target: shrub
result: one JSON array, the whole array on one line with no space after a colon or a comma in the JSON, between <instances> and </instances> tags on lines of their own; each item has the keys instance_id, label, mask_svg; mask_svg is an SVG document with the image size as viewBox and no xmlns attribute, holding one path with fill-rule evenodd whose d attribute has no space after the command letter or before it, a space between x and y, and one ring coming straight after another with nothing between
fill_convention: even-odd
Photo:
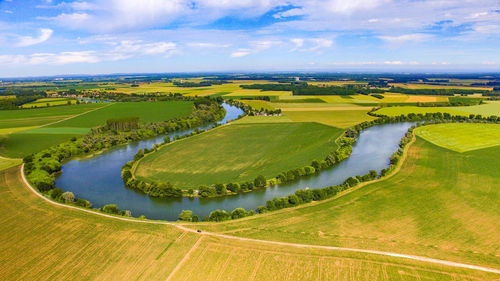
<instances>
[{"instance_id":1,"label":"shrub","mask_svg":"<svg viewBox=\"0 0 500 281\"><path fill-rule=\"evenodd\" d=\"M105 212L103 213L118 214L119 212L119 208L114 204L108 204L110 205L106 205L101 208L100 207L100 211Z\"/></svg>"},{"instance_id":2,"label":"shrub","mask_svg":"<svg viewBox=\"0 0 500 281\"><path fill-rule=\"evenodd\" d=\"M86 208L91 208L92 204L88 201L80 198L77 198L75 202L75 205L80 206Z\"/></svg>"},{"instance_id":3,"label":"shrub","mask_svg":"<svg viewBox=\"0 0 500 281\"><path fill-rule=\"evenodd\" d=\"M73 193L71 192L64 192L63 194L62 192L61 198L63 199L64 203L70 203L74 201L75 197Z\"/></svg>"},{"instance_id":4,"label":"shrub","mask_svg":"<svg viewBox=\"0 0 500 281\"><path fill-rule=\"evenodd\" d=\"M191 221L192 219L192 211L190 210L182 210L178 217L179 220L186 221Z\"/></svg>"}]
</instances>

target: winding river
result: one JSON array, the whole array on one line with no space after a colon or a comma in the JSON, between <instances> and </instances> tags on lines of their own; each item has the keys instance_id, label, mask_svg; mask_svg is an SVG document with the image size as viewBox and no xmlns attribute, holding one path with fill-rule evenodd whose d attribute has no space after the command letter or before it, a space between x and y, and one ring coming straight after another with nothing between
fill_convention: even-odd
<instances>
[{"instance_id":1,"label":"winding river","mask_svg":"<svg viewBox=\"0 0 500 281\"><path fill-rule=\"evenodd\" d=\"M139 149L152 146L163 141L164 136L159 136L154 138L116 147L88 158L71 160L62 166L62 175L57 178L55 184L63 190L73 192L76 196L90 201L97 208L107 204L116 204L122 209L131 210L134 217L145 215L148 219L176 220L181 210L191 210L201 218L216 209L224 209L230 211L236 208L254 209L260 205L265 205L266 201L275 197L287 196L296 190L308 187L314 188L340 184L348 177L366 174L371 170L380 171L389 166L389 156L398 149L399 141L413 124L411 122L380 125L366 129L361 133L350 157L338 165L315 175L290 184L282 185L231 196L204 199L196 198L167 198L163 199L153 198L125 187L121 178L121 166L131 160ZM223 120L218 123L223 124L236 118L243 113L242 109L223 103L227 113ZM170 136L189 134L192 130L170 134ZM210 125L201 129L207 129L214 126Z\"/></svg>"}]
</instances>

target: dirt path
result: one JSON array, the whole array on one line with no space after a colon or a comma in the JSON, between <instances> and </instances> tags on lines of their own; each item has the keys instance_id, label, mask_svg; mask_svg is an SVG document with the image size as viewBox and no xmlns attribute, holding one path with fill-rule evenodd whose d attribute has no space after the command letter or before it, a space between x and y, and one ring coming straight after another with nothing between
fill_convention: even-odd
<instances>
[{"instance_id":1,"label":"dirt path","mask_svg":"<svg viewBox=\"0 0 500 281\"><path fill-rule=\"evenodd\" d=\"M80 211L89 213L104 217L125 221L137 223L157 224L174 226L183 231L194 233L204 236L210 236L228 239L268 244L294 247L301 248L310 248L359 253L365 253L407 259L416 261L425 262L453 267L460 268L469 269L498 274L500 274L500 269L491 268L467 264L450 261L436 259L418 256L390 252L362 249L327 246L291 243L263 240L233 236L223 234L207 232L198 232L197 230L185 227L179 224L175 223L160 221L151 221L115 216L101 213L91 210L76 207L52 201L36 191L27 181L24 175L24 164L20 166L20 175L26 187L32 191L36 195L46 201L50 204L66 208L74 209Z\"/></svg>"}]
</instances>

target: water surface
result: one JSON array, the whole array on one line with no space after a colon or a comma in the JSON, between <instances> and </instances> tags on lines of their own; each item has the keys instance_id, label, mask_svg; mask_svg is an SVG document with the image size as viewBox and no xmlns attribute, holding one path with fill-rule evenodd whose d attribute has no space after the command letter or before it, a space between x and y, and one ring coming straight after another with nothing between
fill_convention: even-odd
<instances>
[{"instance_id":1,"label":"water surface","mask_svg":"<svg viewBox=\"0 0 500 281\"><path fill-rule=\"evenodd\" d=\"M312 176L293 183L254 191L242 194L217 198L152 198L140 192L126 188L121 178L121 168L126 162L131 160L138 150L146 147L150 148L155 144L163 142L164 136L116 147L89 158L72 160L62 166L63 173L55 182L56 186L64 190L73 192L76 196L90 201L96 209L107 204L116 204L122 209L131 210L133 216L145 215L148 219L176 220L179 213L183 210L191 210L201 217L207 215L215 209L224 209L228 211L241 207L248 210L264 204L267 200L277 197L287 196L299 189L323 187L340 184L348 177L367 174L371 170L381 171L389 166L389 158L398 148L399 141L413 123L398 123L374 126L361 132L358 142L353 146L353 152L350 157L338 165L323 171L318 175ZM223 104L227 112L225 118L218 123L223 124L238 117L244 112L236 107ZM170 134L171 137L188 133L192 130ZM202 128L206 129L214 126L210 125Z\"/></svg>"}]
</instances>

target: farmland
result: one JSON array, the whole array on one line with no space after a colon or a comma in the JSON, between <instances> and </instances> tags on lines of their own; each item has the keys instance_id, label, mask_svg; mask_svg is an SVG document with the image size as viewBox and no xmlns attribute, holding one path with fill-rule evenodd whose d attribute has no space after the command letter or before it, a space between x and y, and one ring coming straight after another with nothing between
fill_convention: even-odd
<instances>
[{"instance_id":1,"label":"farmland","mask_svg":"<svg viewBox=\"0 0 500 281\"><path fill-rule=\"evenodd\" d=\"M244 237L268 240L323 245L366 248L426 255L440 258L495 266L499 264L499 246L497 242L500 238L500 212L496 206L500 197L498 185L500 178L497 170L500 152L500 146L460 153L439 147L419 138L410 148L407 159L398 173L393 177L374 183L327 201L220 224L205 224L195 226L207 231L214 231Z\"/></svg>"},{"instance_id":2,"label":"farmland","mask_svg":"<svg viewBox=\"0 0 500 281\"><path fill-rule=\"evenodd\" d=\"M415 139L406 148L400 164L393 174L339 192L332 198L260 214L218 222L210 222L209 212L225 208L229 200L255 200L254 209L267 203L259 197L274 191L286 192L292 184L303 184L305 189L322 188L306 180L323 177L327 183L331 180L326 168L316 176L258 191L216 198L156 198L123 184L119 169L149 142L161 143L164 136L117 147L94 154L76 154L76 158L64 165L55 185L93 203L95 208L116 203L122 210L131 208L133 218L107 216L95 209L72 209L50 203L34 194L23 181L20 158L73 138L83 136L111 118L136 117L144 124L189 116L196 107L184 97L207 96L220 97L228 103L233 99L252 107L247 116L210 130L164 144L140 160L133 171L136 178L146 181L170 182L177 187L198 189L201 185L253 181L259 174L268 179L288 170L310 165L313 160L320 160L339 147L335 141L351 126L378 118L368 114L374 107L383 106L375 113L390 116L412 113L445 112L455 115L500 115L500 101L487 101L483 104L470 106L423 107L420 103L442 103L460 100L476 102L480 95L448 97L394 93L386 86L368 86L368 82L377 82L371 76L364 80L315 81L315 77L303 77L312 85L380 88L384 91L349 95L293 95L293 91L264 91L240 88L245 84L284 84L298 80L277 76L267 80L243 80L223 78L227 83L196 87L177 87L174 82L206 82L205 77L167 78L151 82L128 77L107 81L17 82L5 88L45 89L50 94L60 93L61 98L44 98L22 105L25 109L0 111L0 156L0 171L0 248L0 280L224 280L451 280L499 280L500 274L446 265L450 261L500 270L500 183L500 124L462 123L428 125L415 129ZM181 221L177 222L154 221L139 217L142 213L134 209L135 205L145 204L144 214L150 218L147 208L165 207L175 211L172 216L196 204L201 209L192 209L204 222ZM486 85L487 79L454 80L444 85L431 85L415 81L393 85L413 89L492 89L468 84ZM96 99L122 101L67 105L69 90L77 91L76 95L97 94ZM103 139L135 133L134 129L113 129ZM72 190L58 181L72 170L83 177L69 177ZM181 93L175 97L184 101L154 101L169 93ZM375 143L360 141L356 144L379 149ZM370 156L362 157L352 152L364 165ZM102 196L104 203L95 201L87 196ZM441 259L443 263L422 260L426 258ZM93 169L102 169L102 174L87 172ZM52 201L62 202L62 195Z\"/></svg>"},{"instance_id":3,"label":"farmland","mask_svg":"<svg viewBox=\"0 0 500 281\"><path fill-rule=\"evenodd\" d=\"M147 102L125 103L89 104L33 109L0 111L0 116L4 118L0 122L5 134L0 139L0 154L11 157L22 157L48 147L68 140L72 137L88 133L91 128L105 123L109 118L130 117L139 117L141 122L151 122L187 116L192 112L192 103L183 101L174 102L157 102L153 103Z\"/></svg>"},{"instance_id":4,"label":"farmland","mask_svg":"<svg viewBox=\"0 0 500 281\"><path fill-rule=\"evenodd\" d=\"M0 239L10 242L1 244L2 262L5 266L0 269L0 277L5 280L59 280L70 279L76 276L83 280L205 280L219 277L223 280L257 280L271 276L278 280L285 275L292 279L311 280L329 280L333 278L347 280L387 280L417 278L439 280L491 280L499 275L472 270L461 269L402 259L337 251L291 247L213 237L184 232L170 225L135 223L108 218L50 205L30 192L20 181L19 169L14 168L0 173L0 206L3 215L0 220Z\"/></svg>"},{"instance_id":5,"label":"farmland","mask_svg":"<svg viewBox=\"0 0 500 281\"><path fill-rule=\"evenodd\" d=\"M252 180L259 175L269 178L287 170L302 167L308 165L314 160L323 159L336 148L335 139L341 134L342 130L328 126L312 123L275 123L271 124L235 124L218 128L209 132L186 139L167 145L156 152L146 157L139 162L136 172L138 178L167 182L184 187L195 187L206 184L237 182Z\"/></svg>"},{"instance_id":6,"label":"farmland","mask_svg":"<svg viewBox=\"0 0 500 281\"><path fill-rule=\"evenodd\" d=\"M471 114L480 114L484 116L500 115L500 101L488 101L483 104L471 106L453 107L426 107L406 106L396 107L398 106L391 107L387 107L380 109L375 112L380 115L393 116L406 115L410 113L422 114L429 113L434 113L438 112L447 113L454 115L468 116Z\"/></svg>"}]
</instances>

